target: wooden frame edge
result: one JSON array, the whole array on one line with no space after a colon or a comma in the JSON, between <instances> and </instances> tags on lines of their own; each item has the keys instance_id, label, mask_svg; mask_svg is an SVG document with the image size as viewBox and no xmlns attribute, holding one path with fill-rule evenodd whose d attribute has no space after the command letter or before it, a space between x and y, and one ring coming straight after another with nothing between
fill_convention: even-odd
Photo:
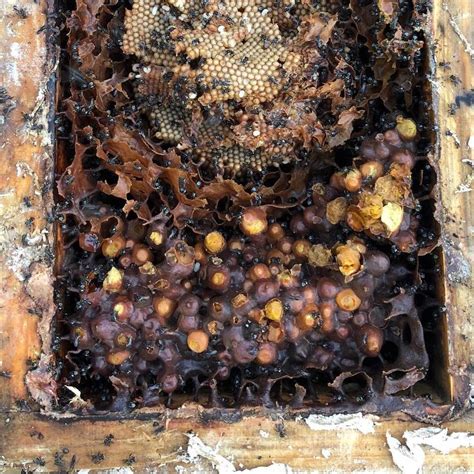
<instances>
[{"instance_id":1,"label":"wooden frame edge","mask_svg":"<svg viewBox=\"0 0 474 474\"><path fill-rule=\"evenodd\" d=\"M221 419L198 424L188 418L172 418L163 434L157 433L165 420L156 412L143 421L144 413L124 419L98 419L56 420L23 410L38 410L29 400L24 378L31 365L38 362L41 352L47 356L51 344L49 325L54 312L52 259L53 170L53 144L48 126L52 112L49 82L56 65L48 59L46 34L47 0L34 3L23 0L7 0L0 8L0 12L7 24L7 34L0 36L0 52L6 56L3 66L4 86L14 105L0 128L6 139L0 150L0 159L3 165L0 171L0 371L0 449L9 466L18 467L46 452L53 462L56 451L65 458L72 458L61 451L65 447L72 454L77 453L76 467L104 469L123 465L123 454L129 448L142 453L135 465L137 469L161 465L183 445L186 430L193 429L212 446L221 440L223 456L233 456L246 467L268 465L270 461L281 461L297 468L312 469L325 464L325 458L317 450L332 449L334 456L328 466L331 470L343 469L343 461L351 449L350 460L365 459L367 466L380 470L393 468L385 443L385 432L389 430L400 439L403 431L421 426L398 413L381 422L372 441L357 432L342 432L341 436L313 433L297 420L281 420L281 414L250 416L231 424ZM432 80L437 99L437 118L439 129L439 148L438 153L440 205L437 210L442 228L442 253L447 269L447 278L444 283L448 311L443 322L447 327L447 355L451 368L451 392L453 404L442 416L455 417L465 413L460 420L446 424L449 429L466 431L472 429L472 414L467 413L473 352L471 341L474 335L469 319L473 314L474 295L472 289L474 281L470 268L474 262L474 234L468 224L474 222L474 191L467 191L473 178L472 167L474 160L472 90L472 58L463 31L469 32L473 6L468 0L457 0L448 7L443 1L435 0L433 11L433 33L435 41L436 75ZM450 466L473 467L467 452L447 461ZM103 438L114 431L114 450L103 447ZM95 450L107 452L104 461L95 466L92 456ZM435 467L441 458L439 454L429 454L427 466ZM281 422L288 435L281 439L275 428ZM247 445L259 446L259 450L248 452ZM453 104L459 109L451 116ZM262 438L261 431L271 435ZM259 459L259 451L267 453Z\"/></svg>"}]
</instances>

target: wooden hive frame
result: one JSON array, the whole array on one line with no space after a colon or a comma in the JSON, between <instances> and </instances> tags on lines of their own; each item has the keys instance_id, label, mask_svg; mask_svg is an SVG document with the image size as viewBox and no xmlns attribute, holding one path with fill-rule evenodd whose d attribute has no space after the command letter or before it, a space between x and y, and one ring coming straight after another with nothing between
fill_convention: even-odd
<instances>
[{"instance_id":1,"label":"wooden hive frame","mask_svg":"<svg viewBox=\"0 0 474 474\"><path fill-rule=\"evenodd\" d=\"M53 78L57 65L48 52L48 35L46 25L52 13L46 0L4 0L0 8L0 19L5 27L0 34L0 64L2 93L0 100L0 228L0 469L17 473L20 466L51 471L84 468L101 470L129 465L140 472L147 468L171 472L178 466L192 466L184 455L190 429L208 446L219 446L219 454L233 460L234 465L210 451L200 450L201 468L209 471L212 463L223 471L282 463L299 470L327 470L341 472L366 468L372 471L395 469L386 441L386 431L401 440L402 433L423 426L400 411L379 419L366 435L358 415L349 418L349 427L323 433L311 429L305 421L306 412L298 418L284 410L250 410L218 412L187 404L177 411L162 412L142 410L126 417L57 417L40 413L39 407L30 401L24 378L32 364L47 365L51 341L50 325L54 314L53 287L53 229L52 225L54 174L53 158L54 140L48 125L54 118ZM472 374L473 355L471 318L474 306L473 275L470 269L474 261L474 193L471 189L474 161L474 123L472 66L474 55L471 23L474 5L470 0L434 1L432 23L435 75L431 80L438 125L438 191L437 216L441 226L440 254L444 263L442 286L447 308L441 324L450 402L425 415L451 430L470 431L474 417L469 412L469 378ZM437 471L441 464L453 469L474 470L472 451L464 447L446 457L439 451L426 452L425 467ZM465 436L463 444L473 443ZM323 428L320 421L312 428ZM421 461L415 455L412 464Z\"/></svg>"}]
</instances>

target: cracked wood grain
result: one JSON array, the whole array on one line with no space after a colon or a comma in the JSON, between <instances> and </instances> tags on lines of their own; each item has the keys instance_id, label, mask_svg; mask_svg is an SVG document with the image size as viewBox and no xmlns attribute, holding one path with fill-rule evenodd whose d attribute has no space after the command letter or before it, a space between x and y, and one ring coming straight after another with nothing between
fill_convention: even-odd
<instances>
[{"instance_id":1,"label":"cracked wood grain","mask_svg":"<svg viewBox=\"0 0 474 474\"><path fill-rule=\"evenodd\" d=\"M374 424L374 432L365 435L355 430L314 432L301 420L284 420L273 414L246 417L234 423L220 421L196 422L196 411L164 421L157 413L135 415L129 419L72 419L58 420L19 410L17 403L27 398L24 377L30 361L37 361L42 348L47 351L50 341L46 336L42 343L38 335L38 326L45 336L54 308L52 290L52 263L48 260L52 229L46 218L51 211L52 145L48 127L49 100L45 86L55 66L47 60L46 39L43 33L36 33L45 23L46 1L4 0L0 6L0 20L5 27L0 34L0 66L1 84L8 98L0 111L0 343L0 412L0 471L17 472L23 467L55 471L73 466L97 472L121 467L126 472L154 469L166 473L195 467L182 462L187 446L186 432L192 429L206 445L219 448L219 454L230 460L237 470L281 463L297 470L343 472L366 469L373 472L398 472L386 444L386 431L401 441L404 431L419 429L422 425L398 414ZM474 134L472 59L473 30L471 26L474 4L468 0L457 0L444 4L435 0L433 16L436 64L448 63L448 68L438 67L436 77L432 81L437 98L437 120L439 127L439 183L443 232L459 259L465 264L462 279L457 278L454 266L442 285L447 299L448 315L443 322L446 339L445 349L452 374L450 390L455 400L465 400L458 391L459 379L469 377L473 359L473 276L470 270L474 261L474 192L455 193L458 188L471 180L474 157L471 138ZM451 471L474 471L472 448L461 447L447 454L426 449L424 467L427 472L439 472L440 466ZM444 424L452 432L472 431L473 415L470 411L462 419ZM211 473L212 465L202 459L196 466ZM458 111L452 116L449 112L450 104L458 104ZM285 437L276 429L277 423L284 423ZM112 433L113 440L109 447L104 441ZM447 251L443 258L451 259Z\"/></svg>"}]
</instances>

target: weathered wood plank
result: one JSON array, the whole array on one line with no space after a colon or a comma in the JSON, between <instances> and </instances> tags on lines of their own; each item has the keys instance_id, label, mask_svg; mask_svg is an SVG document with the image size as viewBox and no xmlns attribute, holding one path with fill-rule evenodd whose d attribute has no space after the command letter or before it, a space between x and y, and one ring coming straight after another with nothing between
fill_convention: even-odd
<instances>
[{"instance_id":1,"label":"weathered wood plank","mask_svg":"<svg viewBox=\"0 0 474 474\"><path fill-rule=\"evenodd\" d=\"M45 32L36 33L45 23L45 1L36 2L5 0L0 4L0 21L3 26L0 36L0 83L12 106L11 111L0 105L0 287L0 372L0 410L13 407L15 400L27 397L24 380L29 361L37 359L41 350L37 328L40 316L46 318L53 309L51 281L51 261L48 257L51 228L47 222L52 200L52 149L51 136L48 130L48 115L51 110L46 90L51 71L47 59Z\"/></svg>"},{"instance_id":2,"label":"weathered wood plank","mask_svg":"<svg viewBox=\"0 0 474 474\"><path fill-rule=\"evenodd\" d=\"M136 459L132 466L136 472L144 472L144 468L157 469L161 472L176 472L176 466L183 466L191 472L209 472L212 466L204 460L191 466L184 461L188 442L186 434L191 430L207 445L213 448L218 447L218 453L232 461L237 470L281 463L299 471L338 472L358 471L397 472L386 443L386 431L403 442L403 431L420 428L420 423L390 419L376 424L374 433L364 434L356 430L324 431L313 431L302 421L281 421L274 412L274 417L254 417L231 424L220 422L197 424L194 418L183 417L167 420L154 418L119 421L91 421L61 422L43 419L27 414L14 414L5 425L5 418L1 419L3 446L3 456L8 460L4 468L17 469L22 466L38 467L32 461L39 456L46 462L45 471L67 469L75 455L75 467L102 471L128 465L124 461L131 455ZM472 449L460 448L448 456L426 448L425 472L474 472L474 458ZM449 431L467 431L472 428L473 414L463 419L445 424ZM62 457L62 466L55 465L56 452ZM284 427L285 436L281 437L277 424ZM103 445L108 436L111 441L110 446ZM38 440L39 432L45 437Z\"/></svg>"},{"instance_id":3,"label":"weathered wood plank","mask_svg":"<svg viewBox=\"0 0 474 474\"><path fill-rule=\"evenodd\" d=\"M474 173L474 79L472 75L474 56L474 31L472 24L474 5L470 0L443 1L439 0L434 2L433 15L433 28L435 44L436 76L433 86L435 97L438 101L437 119L439 127L439 189L441 198L438 204L442 229L442 245L446 267L445 286L449 324L447 334L449 342L449 365L452 374L466 375L468 371L468 365L474 361L473 331L472 318L474 314L474 277L471 270L474 265L474 189Z\"/></svg>"},{"instance_id":4,"label":"weathered wood plank","mask_svg":"<svg viewBox=\"0 0 474 474\"><path fill-rule=\"evenodd\" d=\"M143 419L57 421L29 413L14 413L15 402L27 396L24 381L29 359L37 359L41 348L36 328L41 320L35 313L41 313L45 322L54 309L51 282L51 262L47 259L51 230L46 220L52 201L50 186L44 184L51 175L52 148L47 131L48 109L46 85L52 69L47 60L45 35L35 33L45 22L46 3L26 0L5 0L0 6L1 21L6 27L0 37L0 60L1 83L16 104L0 125L0 294L0 370L11 377L0 376L0 411L6 412L0 419L0 452L5 469L14 472L37 457L44 457L46 464L43 470L56 471L60 468L54 462L55 453L62 455L66 469L75 454L77 467L101 470L126 465L124 461L131 453L137 457L133 466L138 472L154 467L162 472L175 472L174 468L185 464L180 458L187 443L186 431L193 430L206 443L213 447L220 442L220 453L233 461L236 468L262 466L277 462L287 463L295 469L340 472L350 470L395 471L384 437L387 430L399 439L405 430L419 428L421 424L393 419L377 425L374 434L362 435L356 431L312 432L301 422L283 421L287 436L281 438L275 427L279 422L269 416L251 417L233 424L219 422L199 423L193 415L170 419L162 432L163 421L155 415L143 415ZM468 375L474 358L472 341L474 334L471 322L474 307L473 276L469 269L474 263L474 191L467 191L473 186L474 138L473 78L472 71L474 32L471 26L474 4L471 0L435 1L433 19L437 72L433 83L437 98L440 150L439 164L440 214L443 231L443 250L448 270L444 283L447 300L446 338L455 398L459 390L459 376ZM473 450L463 448L446 455L426 449L425 472L474 471ZM446 425L450 430L469 431L473 429L473 413ZM92 454L104 453L104 460L95 465ZM110 433L114 436L111 447L104 446L104 440ZM26 8L26 19L12 8ZM321 449L330 449L330 455L326 460ZM23 113L35 117L25 122ZM205 470L211 467L205 463L200 466ZM453 104L458 108L452 116ZM38 131L37 124L46 128Z\"/></svg>"}]
</instances>

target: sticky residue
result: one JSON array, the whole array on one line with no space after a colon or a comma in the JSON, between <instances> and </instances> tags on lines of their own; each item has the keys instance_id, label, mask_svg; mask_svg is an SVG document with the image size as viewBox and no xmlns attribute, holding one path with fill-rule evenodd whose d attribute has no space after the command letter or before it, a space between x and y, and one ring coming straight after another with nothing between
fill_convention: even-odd
<instances>
[{"instance_id":1,"label":"sticky residue","mask_svg":"<svg viewBox=\"0 0 474 474\"><path fill-rule=\"evenodd\" d=\"M403 437L406 441L405 445L392 436L387 431L386 435L388 446L392 456L393 461L403 474L416 474L421 473L425 459L425 454L422 446L426 446L444 454L448 454L453 451L460 448L470 448L474 447L474 433L460 432L448 434L448 430L434 427L422 428L412 431L405 431Z\"/></svg>"},{"instance_id":2,"label":"sticky residue","mask_svg":"<svg viewBox=\"0 0 474 474\"><path fill-rule=\"evenodd\" d=\"M387 431L386 436L388 446L391 453L394 464L398 467L403 474L416 474L420 473L425 459L425 455L423 450L419 445L409 446L402 445L396 438L391 436Z\"/></svg>"},{"instance_id":3,"label":"sticky residue","mask_svg":"<svg viewBox=\"0 0 474 474\"><path fill-rule=\"evenodd\" d=\"M290 474L294 471L288 466L281 463L270 464L269 466L263 466L250 469L238 470L233 463L223 456L218 451L218 447L213 448L205 444L198 436L193 434L189 436L189 440L186 455L179 459L185 463L193 463L195 468L195 472L207 472L205 466L200 467L197 463L203 460L210 462L217 473L224 474L236 472L243 474Z\"/></svg>"},{"instance_id":4,"label":"sticky residue","mask_svg":"<svg viewBox=\"0 0 474 474\"><path fill-rule=\"evenodd\" d=\"M330 458L331 454L332 454L330 449L326 448L323 448L321 451L323 457L326 459Z\"/></svg>"},{"instance_id":5,"label":"sticky residue","mask_svg":"<svg viewBox=\"0 0 474 474\"><path fill-rule=\"evenodd\" d=\"M375 433L375 422L379 417L368 415L363 415L359 413L354 414L338 414L330 416L318 415L314 414L307 417L305 421L311 430L318 431L348 429L357 430L365 434Z\"/></svg>"},{"instance_id":6,"label":"sticky residue","mask_svg":"<svg viewBox=\"0 0 474 474\"><path fill-rule=\"evenodd\" d=\"M466 53L474 60L474 49L464 34L461 30L455 18L451 12L448 3L443 2L443 8L447 13L449 17L449 22L455 33L458 37L462 44Z\"/></svg>"},{"instance_id":7,"label":"sticky residue","mask_svg":"<svg viewBox=\"0 0 474 474\"><path fill-rule=\"evenodd\" d=\"M443 248L447 258L446 259L447 269L446 274L450 283L462 283L469 280L471 273L471 268L470 263L464 255L458 245L449 239L445 237L443 239Z\"/></svg>"},{"instance_id":8,"label":"sticky residue","mask_svg":"<svg viewBox=\"0 0 474 474\"><path fill-rule=\"evenodd\" d=\"M407 444L413 445L416 444L430 447L444 454L448 454L454 450L461 448L469 448L474 447L474 433L462 432L455 432L448 435L448 430L434 427L429 427L411 431L406 431L403 436L407 440Z\"/></svg>"}]
</instances>

